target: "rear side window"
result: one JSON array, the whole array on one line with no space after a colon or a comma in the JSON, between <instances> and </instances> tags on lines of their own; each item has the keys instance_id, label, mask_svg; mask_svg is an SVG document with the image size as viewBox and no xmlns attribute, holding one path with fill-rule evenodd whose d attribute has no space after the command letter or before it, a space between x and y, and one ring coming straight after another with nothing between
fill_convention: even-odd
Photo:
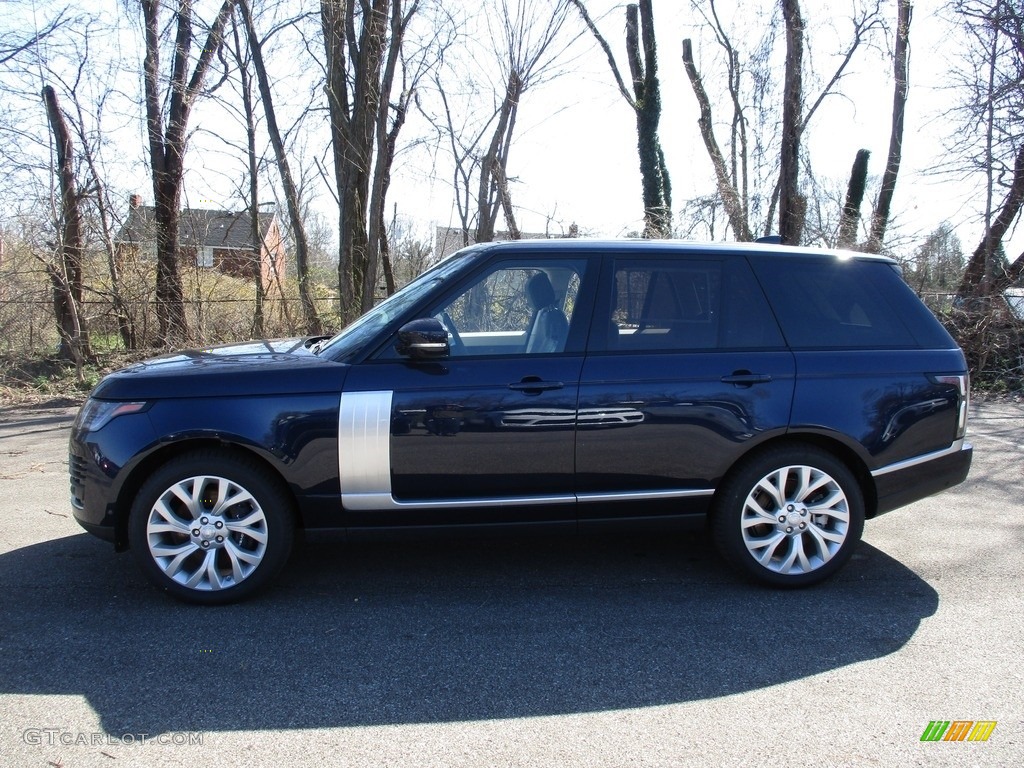
<instances>
[{"instance_id":1,"label":"rear side window","mask_svg":"<svg viewBox=\"0 0 1024 768\"><path fill-rule=\"evenodd\" d=\"M789 260L783 258L763 259L753 259L755 270L767 294L790 347L797 349L822 348L840 349L889 348L948 348L953 345L946 332L888 263L871 261L823 259L819 261L800 258Z\"/></svg>"},{"instance_id":2,"label":"rear side window","mask_svg":"<svg viewBox=\"0 0 1024 768\"><path fill-rule=\"evenodd\" d=\"M605 349L622 351L643 350L655 351L777 348L785 345L763 293L744 259L713 260L620 258L615 261Z\"/></svg>"}]
</instances>

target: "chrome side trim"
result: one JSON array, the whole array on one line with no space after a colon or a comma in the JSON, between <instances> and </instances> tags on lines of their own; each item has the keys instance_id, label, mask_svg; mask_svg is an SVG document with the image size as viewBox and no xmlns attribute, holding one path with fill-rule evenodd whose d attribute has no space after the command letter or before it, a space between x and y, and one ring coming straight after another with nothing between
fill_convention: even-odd
<instances>
[{"instance_id":1,"label":"chrome side trim","mask_svg":"<svg viewBox=\"0 0 1024 768\"><path fill-rule=\"evenodd\" d=\"M530 506L556 504L570 504L576 502L588 502L646 500L713 496L714 489L702 489L700 490L681 490L642 492L618 492L579 494L564 494L545 496L504 497L472 499L448 499L424 501L401 501L394 498L390 492L364 493L343 493L343 504L348 509L364 511L373 510L404 510L470 507Z\"/></svg>"},{"instance_id":2,"label":"chrome side trim","mask_svg":"<svg viewBox=\"0 0 1024 768\"><path fill-rule=\"evenodd\" d=\"M512 505L525 506L574 503L577 498L572 495L471 499L416 501L405 502L397 500L389 493L379 493L377 494L343 494L343 503L346 508L354 510L405 510L455 508L464 507L495 507Z\"/></svg>"},{"instance_id":3,"label":"chrome side trim","mask_svg":"<svg viewBox=\"0 0 1024 768\"><path fill-rule=\"evenodd\" d=\"M343 506L355 509L369 509L378 508L376 504L353 506L351 500L366 498L391 498L390 433L391 409L393 392L389 391L342 393L339 407L338 446L339 476Z\"/></svg>"},{"instance_id":4,"label":"chrome side trim","mask_svg":"<svg viewBox=\"0 0 1024 768\"><path fill-rule=\"evenodd\" d=\"M472 499L450 499L406 502L395 499L392 493L390 454L390 432L393 391L342 392L339 410L338 440L339 472L342 507L355 511L432 509L470 507L528 506L592 502L664 499L711 496L715 489L650 491L646 492L609 492Z\"/></svg>"},{"instance_id":5,"label":"chrome side trim","mask_svg":"<svg viewBox=\"0 0 1024 768\"><path fill-rule=\"evenodd\" d=\"M948 448L891 464L875 470L870 473L872 477L877 477L916 466L950 455L957 453L963 450L968 450L972 448L971 444L966 442L962 437L956 441Z\"/></svg>"},{"instance_id":6,"label":"chrome side trim","mask_svg":"<svg viewBox=\"0 0 1024 768\"><path fill-rule=\"evenodd\" d=\"M642 492L607 492L578 494L577 499L581 502L625 501L634 500L648 500L701 497L713 496L715 489L688 489L686 490L669 490Z\"/></svg>"}]
</instances>

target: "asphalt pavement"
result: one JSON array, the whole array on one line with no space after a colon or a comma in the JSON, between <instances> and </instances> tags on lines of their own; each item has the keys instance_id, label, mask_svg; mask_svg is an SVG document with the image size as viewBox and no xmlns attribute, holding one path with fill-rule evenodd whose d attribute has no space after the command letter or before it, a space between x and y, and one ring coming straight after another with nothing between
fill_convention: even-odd
<instances>
[{"instance_id":1,"label":"asphalt pavement","mask_svg":"<svg viewBox=\"0 0 1024 768\"><path fill-rule=\"evenodd\" d=\"M65 446L74 411L66 407L0 407L0 766L528 766L1018 766L1024 764L1024 602L1019 591L1024 549L1024 404L994 402L972 405L970 434L976 459L966 484L867 523L863 543L839 576L810 590L776 591L752 585L723 566L704 535L441 541L304 546L296 551L281 581L265 595L240 605L206 609L182 605L150 588L130 557L80 531L70 514ZM995 723L986 741L921 741L932 721Z\"/></svg>"}]
</instances>

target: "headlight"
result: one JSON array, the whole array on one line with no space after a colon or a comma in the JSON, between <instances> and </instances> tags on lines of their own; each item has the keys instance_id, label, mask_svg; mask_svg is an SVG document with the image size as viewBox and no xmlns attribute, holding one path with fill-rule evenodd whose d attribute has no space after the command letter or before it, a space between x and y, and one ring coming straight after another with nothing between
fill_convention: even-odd
<instances>
[{"instance_id":1,"label":"headlight","mask_svg":"<svg viewBox=\"0 0 1024 768\"><path fill-rule=\"evenodd\" d=\"M73 429L77 432L82 431L90 432L97 431L118 416L142 412L148 405L146 401L136 402L107 401L90 398L81 409L75 421Z\"/></svg>"}]
</instances>

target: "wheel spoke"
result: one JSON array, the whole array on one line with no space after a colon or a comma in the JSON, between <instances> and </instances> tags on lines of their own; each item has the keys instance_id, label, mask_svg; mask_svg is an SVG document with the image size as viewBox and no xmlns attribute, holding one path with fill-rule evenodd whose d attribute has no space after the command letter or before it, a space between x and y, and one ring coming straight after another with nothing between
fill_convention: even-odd
<instances>
[{"instance_id":1,"label":"wheel spoke","mask_svg":"<svg viewBox=\"0 0 1024 768\"><path fill-rule=\"evenodd\" d=\"M215 552L212 550L206 550L203 561L199 567L195 570L189 579L185 582L185 586L194 589L198 588L206 575L208 570L215 559Z\"/></svg>"},{"instance_id":2,"label":"wheel spoke","mask_svg":"<svg viewBox=\"0 0 1024 768\"><path fill-rule=\"evenodd\" d=\"M785 503L784 492L786 482L785 469L781 469L762 479L758 484L755 490L760 490L767 494L773 499L776 509L783 507Z\"/></svg>"},{"instance_id":3,"label":"wheel spoke","mask_svg":"<svg viewBox=\"0 0 1024 768\"><path fill-rule=\"evenodd\" d=\"M250 536L264 542L266 537L261 528L265 522L265 517L261 510L256 509L244 518L225 520L225 525L230 531Z\"/></svg>"},{"instance_id":4,"label":"wheel spoke","mask_svg":"<svg viewBox=\"0 0 1024 768\"><path fill-rule=\"evenodd\" d=\"M802 536L790 537L791 546L789 554L780 565L778 570L782 573L799 572L807 572L810 568L810 564L804 550ZM799 570L793 567L799 562Z\"/></svg>"},{"instance_id":5,"label":"wheel spoke","mask_svg":"<svg viewBox=\"0 0 1024 768\"><path fill-rule=\"evenodd\" d=\"M828 497L806 507L811 514L827 515L844 521L848 521L849 517L846 507L846 498L840 489L835 489Z\"/></svg>"},{"instance_id":6,"label":"wheel spoke","mask_svg":"<svg viewBox=\"0 0 1024 768\"><path fill-rule=\"evenodd\" d=\"M247 551L241 548L233 541L227 540L225 543L225 548L232 556L253 566L258 565L262 559L262 551L254 552Z\"/></svg>"},{"instance_id":7,"label":"wheel spoke","mask_svg":"<svg viewBox=\"0 0 1024 768\"><path fill-rule=\"evenodd\" d=\"M162 531L179 533L183 535L189 535L189 527L187 523L176 516L172 510L168 507L164 498L160 498L153 507L153 511L163 522L156 521L151 517L148 529L150 533L153 533Z\"/></svg>"},{"instance_id":8,"label":"wheel spoke","mask_svg":"<svg viewBox=\"0 0 1024 768\"><path fill-rule=\"evenodd\" d=\"M245 577L240 561L239 553L233 542L228 541L225 547L225 551L231 564L232 572L232 578L236 584L241 582Z\"/></svg>"},{"instance_id":9,"label":"wheel spoke","mask_svg":"<svg viewBox=\"0 0 1024 768\"><path fill-rule=\"evenodd\" d=\"M774 525L777 521L775 516L762 508L757 504L751 502L749 499L744 509L744 515L741 524L744 529L760 525Z\"/></svg>"},{"instance_id":10,"label":"wheel spoke","mask_svg":"<svg viewBox=\"0 0 1024 768\"><path fill-rule=\"evenodd\" d=\"M785 541L787 537L783 533L776 532L770 536L764 537L747 539L746 542L748 549L761 564L767 566L774 556L780 544ZM764 549L763 553L758 554L757 550Z\"/></svg>"},{"instance_id":11,"label":"wheel spoke","mask_svg":"<svg viewBox=\"0 0 1024 768\"><path fill-rule=\"evenodd\" d=\"M192 483L194 488L194 480L182 481L171 486L164 494L161 500L168 501L168 494L172 495L178 499L185 507L193 519L197 518L200 512L201 508L197 503L192 491L188 490L188 484Z\"/></svg>"},{"instance_id":12,"label":"wheel spoke","mask_svg":"<svg viewBox=\"0 0 1024 768\"><path fill-rule=\"evenodd\" d=\"M254 507L258 506L255 500L249 492L242 488L222 478L219 483L218 498L211 512L214 514L223 515L227 509L233 506L247 502L251 503Z\"/></svg>"},{"instance_id":13,"label":"wheel spoke","mask_svg":"<svg viewBox=\"0 0 1024 768\"><path fill-rule=\"evenodd\" d=\"M818 550L823 560L827 560L831 558L833 550L837 550L844 542L846 538L845 533L836 532L825 530L812 523L807 530L815 541Z\"/></svg>"},{"instance_id":14,"label":"wheel spoke","mask_svg":"<svg viewBox=\"0 0 1024 768\"><path fill-rule=\"evenodd\" d=\"M150 550L154 557L172 557L171 561L162 567L164 572L172 578L177 574L186 560L194 553L198 550L198 547L190 541L181 544L175 547L169 546L151 546Z\"/></svg>"}]
</instances>

